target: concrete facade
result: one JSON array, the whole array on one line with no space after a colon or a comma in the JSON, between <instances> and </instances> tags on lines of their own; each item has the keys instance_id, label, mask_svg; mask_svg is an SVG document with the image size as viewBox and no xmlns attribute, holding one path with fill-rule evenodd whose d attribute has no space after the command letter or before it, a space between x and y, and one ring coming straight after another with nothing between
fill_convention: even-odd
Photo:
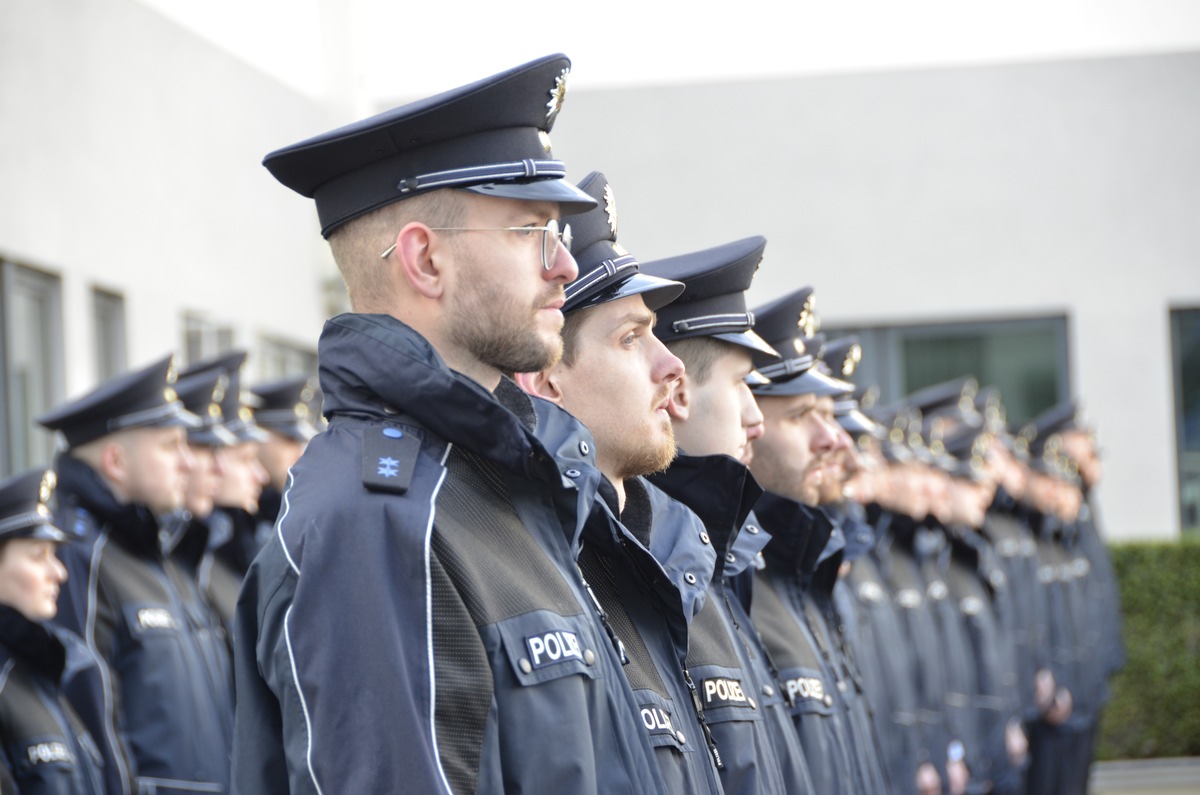
<instances>
[{"instance_id":1,"label":"concrete facade","mask_svg":"<svg viewBox=\"0 0 1200 795\"><path fill-rule=\"evenodd\" d=\"M840 75L610 92L574 92L554 130L554 145L577 179L597 168L612 180L620 210L622 243L639 258L652 259L762 233L770 241L751 296L755 304L805 284L814 285L825 326L853 327L1066 315L1068 322L1068 384L1097 428L1105 452L1106 480L1098 491L1105 526L1111 539L1173 538L1179 530L1169 309L1200 306L1200 52L1179 54L873 74Z\"/></svg>"},{"instance_id":2,"label":"concrete facade","mask_svg":"<svg viewBox=\"0 0 1200 795\"><path fill-rule=\"evenodd\" d=\"M280 187L259 163L268 150L321 131L341 120L327 107L301 96L133 0L74 0L46 3L35 0L7 0L0 43L0 258L61 278L63 363L62 398L82 393L96 384L90 292L96 286L124 296L129 367L183 350L185 313L232 327L234 343L251 351L248 380L257 377L253 355L264 339L313 350L326 312L322 283L335 273L310 203Z\"/></svg>"},{"instance_id":3,"label":"concrete facade","mask_svg":"<svg viewBox=\"0 0 1200 795\"><path fill-rule=\"evenodd\" d=\"M1110 538L1172 538L1179 530L1169 309L1200 306L1200 52L1179 54L614 90L573 91L552 138L577 179L593 168L605 171L618 192L622 243L641 258L651 259L762 233L771 242L751 300L756 303L804 284L816 285L823 322L842 327L1067 316L1069 383L1099 431L1108 470L1098 497ZM62 279L64 397L94 386L90 292L96 285L125 296L130 367L183 347L183 317L190 313L233 326L236 344L252 350L265 338L312 349L329 306L327 285L334 273L310 203L280 187L259 164L266 151L351 119L345 105L303 97L132 0L8 0L0 43L0 258L57 275Z\"/></svg>"}]
</instances>

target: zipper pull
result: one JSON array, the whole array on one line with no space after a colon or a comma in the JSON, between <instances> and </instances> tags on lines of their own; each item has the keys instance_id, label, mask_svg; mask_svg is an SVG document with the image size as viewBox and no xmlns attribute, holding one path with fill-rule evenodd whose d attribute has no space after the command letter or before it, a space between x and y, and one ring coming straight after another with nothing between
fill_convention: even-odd
<instances>
[{"instance_id":1,"label":"zipper pull","mask_svg":"<svg viewBox=\"0 0 1200 795\"><path fill-rule=\"evenodd\" d=\"M700 696L688 669L684 666L683 671L685 683L691 694L696 714L704 735L707 746L717 770L723 770L724 766L718 749L710 728L706 722L704 710Z\"/></svg>"}]
</instances>

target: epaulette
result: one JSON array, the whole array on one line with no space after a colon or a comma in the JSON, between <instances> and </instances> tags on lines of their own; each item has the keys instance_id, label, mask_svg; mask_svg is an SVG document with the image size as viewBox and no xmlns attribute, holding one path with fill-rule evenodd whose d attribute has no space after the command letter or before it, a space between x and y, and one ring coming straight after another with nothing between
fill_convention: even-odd
<instances>
[{"instance_id":1,"label":"epaulette","mask_svg":"<svg viewBox=\"0 0 1200 795\"><path fill-rule=\"evenodd\" d=\"M368 490L402 494L406 493L411 483L421 445L420 437L413 430L406 430L390 425L373 427L363 432L362 480Z\"/></svg>"}]
</instances>

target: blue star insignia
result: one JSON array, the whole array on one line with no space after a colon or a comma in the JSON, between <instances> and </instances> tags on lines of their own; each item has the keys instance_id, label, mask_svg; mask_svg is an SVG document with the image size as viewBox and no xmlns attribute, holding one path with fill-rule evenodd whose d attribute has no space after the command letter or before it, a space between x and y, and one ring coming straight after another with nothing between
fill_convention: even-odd
<instances>
[{"instance_id":1,"label":"blue star insignia","mask_svg":"<svg viewBox=\"0 0 1200 795\"><path fill-rule=\"evenodd\" d=\"M398 476L398 472L399 460L389 457L381 457L378 462L378 469L377 474L381 476L390 478Z\"/></svg>"}]
</instances>

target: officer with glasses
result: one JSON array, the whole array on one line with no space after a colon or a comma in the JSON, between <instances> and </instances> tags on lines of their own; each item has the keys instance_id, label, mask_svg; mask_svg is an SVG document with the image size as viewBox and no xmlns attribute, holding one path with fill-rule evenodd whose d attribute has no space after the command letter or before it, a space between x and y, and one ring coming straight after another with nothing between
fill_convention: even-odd
<instances>
[{"instance_id":1,"label":"officer with glasses","mask_svg":"<svg viewBox=\"0 0 1200 795\"><path fill-rule=\"evenodd\" d=\"M311 441L290 474L275 530L247 572L235 625L236 718L233 787L240 792L623 792L665 791L618 656L575 563L581 530L600 478L570 478L595 466L589 432L565 411L521 392L508 374L541 370L560 358L565 285L579 273L558 219L596 204L567 180L564 164L551 156L549 134L565 97L570 61L556 54L272 152L263 163L282 184L315 201L321 228L346 284L353 312L328 320L318 347L327 429Z\"/></svg>"}]
</instances>

